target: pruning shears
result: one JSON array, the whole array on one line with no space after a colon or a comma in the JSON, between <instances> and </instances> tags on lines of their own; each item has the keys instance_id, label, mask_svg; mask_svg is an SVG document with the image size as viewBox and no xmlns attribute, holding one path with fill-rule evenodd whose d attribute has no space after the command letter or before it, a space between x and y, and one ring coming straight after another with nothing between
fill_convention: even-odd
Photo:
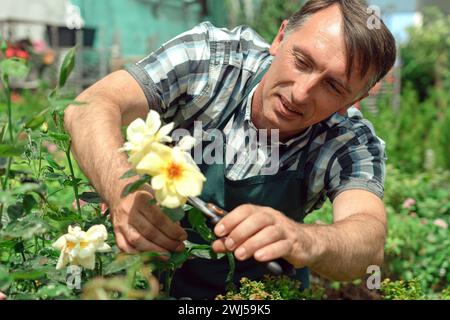
<instances>
[{"instance_id":1,"label":"pruning shears","mask_svg":"<svg viewBox=\"0 0 450 320\"><path fill-rule=\"evenodd\" d=\"M212 203L208 203L197 197L188 197L188 203L202 212L205 216L209 218L210 222L215 226L228 212L225 210ZM268 271L272 274L278 276L284 274L292 277L295 273L295 267L289 263L285 260L281 258L275 260L266 262L263 263Z\"/></svg>"}]
</instances>

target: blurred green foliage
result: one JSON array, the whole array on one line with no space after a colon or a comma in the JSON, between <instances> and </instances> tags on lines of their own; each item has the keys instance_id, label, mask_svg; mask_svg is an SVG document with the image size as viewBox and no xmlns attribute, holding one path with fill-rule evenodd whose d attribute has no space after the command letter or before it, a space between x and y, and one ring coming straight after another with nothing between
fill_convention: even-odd
<instances>
[{"instance_id":1,"label":"blurred green foliage","mask_svg":"<svg viewBox=\"0 0 450 320\"><path fill-rule=\"evenodd\" d=\"M402 72L402 78L405 83L410 83L419 95L421 100L425 99L431 93L430 90L434 87L448 91L450 90L450 15L445 15L438 7L428 7L424 12L423 25L420 27L413 27L409 29L410 40L401 47L401 55L403 63Z\"/></svg>"},{"instance_id":2,"label":"blurred green foliage","mask_svg":"<svg viewBox=\"0 0 450 320\"><path fill-rule=\"evenodd\" d=\"M283 20L289 18L293 14L300 9L305 0L288 1L284 1L262 0L262 2L257 17L252 25L253 28L267 41L271 43L276 35Z\"/></svg>"},{"instance_id":3,"label":"blurred green foliage","mask_svg":"<svg viewBox=\"0 0 450 320\"><path fill-rule=\"evenodd\" d=\"M450 99L450 94L440 89L430 89L430 95L421 103L417 93L411 85L406 85L401 96L401 106L399 110L394 110L390 104L390 97L381 97L378 106L378 112L373 114L363 108L364 115L374 126L378 136L386 142L388 161L404 171L411 173L421 171L425 169L430 170L437 167L450 169L450 134L448 128L450 128L450 111L448 107L441 109L439 105L443 103L448 106Z\"/></svg>"}]
</instances>

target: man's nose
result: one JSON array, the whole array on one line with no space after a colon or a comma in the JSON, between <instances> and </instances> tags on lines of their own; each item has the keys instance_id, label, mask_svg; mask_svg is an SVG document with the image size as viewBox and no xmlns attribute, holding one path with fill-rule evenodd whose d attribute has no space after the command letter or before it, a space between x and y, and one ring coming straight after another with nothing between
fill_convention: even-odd
<instances>
[{"instance_id":1,"label":"man's nose","mask_svg":"<svg viewBox=\"0 0 450 320\"><path fill-rule=\"evenodd\" d=\"M314 93L320 83L320 74L310 73L311 74L306 74L296 80L292 89L292 103L295 105L301 105L312 101L314 97Z\"/></svg>"}]
</instances>

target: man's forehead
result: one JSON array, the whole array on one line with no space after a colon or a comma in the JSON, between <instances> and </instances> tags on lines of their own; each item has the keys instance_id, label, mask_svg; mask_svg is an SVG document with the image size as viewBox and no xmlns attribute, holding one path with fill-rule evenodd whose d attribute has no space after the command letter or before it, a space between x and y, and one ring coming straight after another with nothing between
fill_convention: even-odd
<instances>
[{"instance_id":1,"label":"man's forehead","mask_svg":"<svg viewBox=\"0 0 450 320\"><path fill-rule=\"evenodd\" d=\"M343 84L346 84L347 89L351 92L355 90L359 91L362 82L366 83L368 76L371 72L369 71L364 78L361 78L361 67L359 63L360 60L357 53L353 58L350 71L348 68L349 61L347 53L347 46L345 36L342 13L337 5L335 5L317 12L307 19L304 24L294 31L289 37L293 36L292 43L292 49L296 51L300 48L307 52L309 47L312 55L317 60L328 65L332 70L335 77L340 79ZM317 57L317 52L325 53L322 57Z\"/></svg>"}]
</instances>

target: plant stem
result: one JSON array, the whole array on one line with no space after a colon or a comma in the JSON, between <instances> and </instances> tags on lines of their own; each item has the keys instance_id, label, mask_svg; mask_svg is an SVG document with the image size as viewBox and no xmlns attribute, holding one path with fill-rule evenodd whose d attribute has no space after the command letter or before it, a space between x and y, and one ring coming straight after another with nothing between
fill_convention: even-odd
<instances>
[{"instance_id":1,"label":"plant stem","mask_svg":"<svg viewBox=\"0 0 450 320\"><path fill-rule=\"evenodd\" d=\"M164 290L166 291L167 297L170 297L170 291L172 279L173 275L172 270L168 269L166 274L165 281Z\"/></svg>"},{"instance_id":2,"label":"plant stem","mask_svg":"<svg viewBox=\"0 0 450 320\"><path fill-rule=\"evenodd\" d=\"M100 256L98 256L98 260L97 271L96 269L97 276L102 276L103 269L102 260Z\"/></svg>"},{"instance_id":3,"label":"plant stem","mask_svg":"<svg viewBox=\"0 0 450 320\"><path fill-rule=\"evenodd\" d=\"M66 157L67 157L71 175L72 185L74 192L75 197L77 206L77 209L80 216L81 214L81 210L78 193L78 189L72 163L70 153L71 145L69 141L69 145L66 152Z\"/></svg>"},{"instance_id":4,"label":"plant stem","mask_svg":"<svg viewBox=\"0 0 450 320\"><path fill-rule=\"evenodd\" d=\"M11 96L11 92L9 84L9 76L5 74L4 79L4 92L6 97L8 117L8 129L11 146L13 143L13 134L12 119ZM7 167L4 179L2 185L2 191L6 191L8 184L9 175L12 161L12 157L8 157L7 163ZM2 226L2 220L4 205L2 204L0 208L0 229Z\"/></svg>"},{"instance_id":5,"label":"plant stem","mask_svg":"<svg viewBox=\"0 0 450 320\"><path fill-rule=\"evenodd\" d=\"M5 75L4 81L4 85L6 98L8 114L8 128L10 140L11 144L13 141L13 134L12 117L11 98L11 91L9 85L9 79L8 75Z\"/></svg>"},{"instance_id":6,"label":"plant stem","mask_svg":"<svg viewBox=\"0 0 450 320\"><path fill-rule=\"evenodd\" d=\"M42 139L39 139L39 160L38 165L37 180L41 179L40 178L42 166Z\"/></svg>"}]
</instances>

